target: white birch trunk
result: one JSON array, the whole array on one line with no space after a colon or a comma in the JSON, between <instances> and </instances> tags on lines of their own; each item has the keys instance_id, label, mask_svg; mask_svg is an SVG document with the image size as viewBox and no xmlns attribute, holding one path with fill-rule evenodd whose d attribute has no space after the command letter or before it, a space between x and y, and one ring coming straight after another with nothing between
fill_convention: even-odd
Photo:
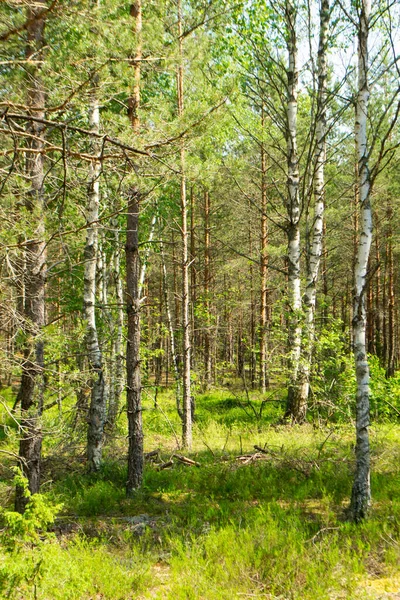
<instances>
[{"instance_id":1,"label":"white birch trunk","mask_svg":"<svg viewBox=\"0 0 400 600\"><path fill-rule=\"evenodd\" d=\"M324 188L325 184L324 175L324 170L326 158L326 98L327 60L326 56L329 30L329 0L322 0L320 11L320 31L318 55L318 82L316 124L316 144L314 160L314 218L311 233L311 242L308 249L306 286L303 298L304 322L303 345L304 350L299 372L298 397L296 404L298 408L297 421L305 421L310 383L310 373L314 340L314 319L315 313L317 284L323 247L323 234L325 195Z\"/></svg>"},{"instance_id":2,"label":"white birch trunk","mask_svg":"<svg viewBox=\"0 0 400 600\"><path fill-rule=\"evenodd\" d=\"M191 390L191 369L190 316L189 305L190 301L189 288L189 251L187 198L186 191L185 164L185 151L184 142L182 138L180 152L181 182L180 189L181 215L182 255L182 317L183 339L183 417L182 440L183 446L190 449L192 444L192 413ZM179 47L179 64L177 77L178 99L178 116L183 116L184 106L183 75L183 48L182 5L181 0L178 0L178 25Z\"/></svg>"},{"instance_id":3,"label":"white birch trunk","mask_svg":"<svg viewBox=\"0 0 400 600\"><path fill-rule=\"evenodd\" d=\"M160 249L162 264L162 271L164 295L165 306L166 308L167 322L170 340L170 347L174 371L174 375L176 384L176 405L178 413L182 420L183 416L181 405L181 387L178 357L176 351L174 331L169 299L167 279L167 272L164 253L163 244L161 240L160 245Z\"/></svg>"},{"instance_id":4,"label":"white birch trunk","mask_svg":"<svg viewBox=\"0 0 400 600\"><path fill-rule=\"evenodd\" d=\"M358 94L356 107L355 130L355 137L358 165L358 182L361 214L360 225L360 231L355 271L354 313L352 323L354 352L357 382L356 417L356 469L352 491L351 506L352 517L357 522L366 517L371 498L370 487L370 455L369 432L369 370L366 345L366 322L365 295L367 283L367 269L372 239L372 214L370 200L371 187L368 160L367 136L368 102L369 98L368 75L368 41L371 0L362 0L362 4L358 29Z\"/></svg>"},{"instance_id":5,"label":"white birch trunk","mask_svg":"<svg viewBox=\"0 0 400 600\"><path fill-rule=\"evenodd\" d=\"M289 319L289 330L288 334L289 356L288 364L289 370L289 380L286 416L293 421L297 421L298 415L298 409L296 405L298 372L299 368L301 348L301 292L300 269L300 218L301 210L299 190L299 165L297 147L297 110L298 80L296 18L296 9L290 0L286 1L285 12L287 35L288 63L287 75L288 85L287 120L287 166L288 170L287 187L287 210L288 218L287 227L288 247L287 251L288 259L288 297L290 314Z\"/></svg>"},{"instance_id":6,"label":"white birch trunk","mask_svg":"<svg viewBox=\"0 0 400 600\"><path fill-rule=\"evenodd\" d=\"M115 241L114 264L114 282L117 307L117 317L115 327L115 338L113 347L114 355L114 368L111 374L110 402L109 404L108 421L114 426L119 410L121 396L124 384L124 376L123 372L124 358L122 351L123 349L123 333L124 311L123 287L120 272L120 238L117 220L114 225L115 227L114 237Z\"/></svg>"},{"instance_id":7,"label":"white birch trunk","mask_svg":"<svg viewBox=\"0 0 400 600\"><path fill-rule=\"evenodd\" d=\"M149 257L151 249L151 244L153 240L154 236L157 219L157 214L155 211L152 217L150 228L150 231L148 241L148 245L145 250L142 259L142 263L140 272L139 285L139 298L142 299L142 297L147 268L148 262Z\"/></svg>"},{"instance_id":8,"label":"white birch trunk","mask_svg":"<svg viewBox=\"0 0 400 600\"><path fill-rule=\"evenodd\" d=\"M95 303L96 295L96 275L98 244L98 225L100 190L99 180L101 169L100 160L91 162L89 177L88 194L88 203L86 213L86 217L88 225L84 255L85 259L84 276L84 302L83 315L86 322L86 341L89 365L91 376L91 401L88 416L87 451L88 471L97 471L101 466L104 427L106 415L106 389L101 355L96 324ZM99 132L100 118L96 86L94 85L91 91L89 112L90 126L93 131Z\"/></svg>"}]
</instances>

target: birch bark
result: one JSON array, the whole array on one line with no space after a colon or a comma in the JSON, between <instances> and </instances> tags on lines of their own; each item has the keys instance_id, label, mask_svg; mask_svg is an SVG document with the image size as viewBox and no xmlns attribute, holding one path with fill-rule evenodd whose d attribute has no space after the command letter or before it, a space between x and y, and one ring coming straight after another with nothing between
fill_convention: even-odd
<instances>
[{"instance_id":1,"label":"birch bark","mask_svg":"<svg viewBox=\"0 0 400 600\"><path fill-rule=\"evenodd\" d=\"M330 13L329 0L322 0L320 10L320 25L318 59L318 79L316 125L316 145L314 159L314 216L311 235L311 242L307 259L307 271L305 292L303 298L304 321L303 344L302 358L299 370L299 380L297 390L297 398L295 403L296 413L295 417L297 422L303 422L306 417L307 406L310 383L310 374L315 331L314 321L316 302L317 282L319 274L321 258L323 247L325 192L324 170L326 158L326 112L327 92L326 88L327 70L327 49L329 30L329 19Z\"/></svg>"},{"instance_id":2,"label":"birch bark","mask_svg":"<svg viewBox=\"0 0 400 600\"><path fill-rule=\"evenodd\" d=\"M299 163L297 147L297 114L298 80L296 18L296 9L291 0L287 0L285 6L285 15L287 34L288 66L287 73L287 129L286 133L287 149L287 213L288 217L287 228L288 245L287 249L288 261L288 280L289 324L288 338L289 356L288 362L289 376L286 418L296 421L298 417L298 408L296 404L299 366L301 349L301 292L300 269L300 220L301 208L299 190Z\"/></svg>"},{"instance_id":3,"label":"birch bark","mask_svg":"<svg viewBox=\"0 0 400 600\"><path fill-rule=\"evenodd\" d=\"M366 348L366 322L365 295L367 283L367 268L372 238L372 215L370 199L371 186L368 159L367 136L368 102L369 98L368 75L368 41L371 0L362 0L358 31L358 92L356 108L355 129L355 138L358 163L358 183L361 215L360 222L360 231L355 270L355 276L354 311L352 325L357 384L356 415L356 468L353 485L351 503L351 511L353 519L357 522L366 517L371 498L370 487L369 403L370 392L369 385L369 369Z\"/></svg>"},{"instance_id":4,"label":"birch bark","mask_svg":"<svg viewBox=\"0 0 400 600\"><path fill-rule=\"evenodd\" d=\"M86 212L87 228L86 241L84 253L85 264L84 269L84 298L83 315L86 322L86 341L87 353L91 378L91 400L88 413L87 450L88 470L93 472L99 470L101 465L104 427L106 416L107 393L103 367L102 355L99 343L96 321L95 303L96 299L96 281L98 242L98 223L99 213L101 161L97 160L92 162L90 166L88 190L88 202ZM89 118L91 130L98 133L100 124L100 115L97 97L97 85L95 81L90 92ZM100 150L98 143L94 143L96 152Z\"/></svg>"},{"instance_id":5,"label":"birch bark","mask_svg":"<svg viewBox=\"0 0 400 600\"><path fill-rule=\"evenodd\" d=\"M267 215L266 160L266 155L264 143L261 143L261 234L260 263L261 286L260 311L260 353L259 357L260 369L260 384L261 392L265 393L268 385L267 366L267 331L268 309L268 291L267 287L268 283L268 226ZM264 105L262 105L261 123L262 129L262 135L264 134L265 122Z\"/></svg>"},{"instance_id":6,"label":"birch bark","mask_svg":"<svg viewBox=\"0 0 400 600\"><path fill-rule=\"evenodd\" d=\"M191 390L191 359L190 326L190 315L189 306L190 302L189 287L189 251L188 218L185 169L185 148L183 139L182 138L180 149L181 180L180 185L181 217L182 255L182 317L183 339L183 413L182 442L184 447L190 449L192 444L192 413ZM182 13L182 1L178 0L178 27L179 49L179 63L177 75L178 109L178 116L182 118L184 110L184 97L183 78L184 74L183 59L183 36Z\"/></svg>"}]
</instances>

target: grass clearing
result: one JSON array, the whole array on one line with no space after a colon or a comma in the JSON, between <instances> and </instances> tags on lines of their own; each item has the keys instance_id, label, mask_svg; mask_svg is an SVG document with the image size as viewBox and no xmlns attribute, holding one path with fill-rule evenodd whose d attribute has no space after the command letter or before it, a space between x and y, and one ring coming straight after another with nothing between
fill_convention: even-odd
<instances>
[{"instance_id":1,"label":"grass clearing","mask_svg":"<svg viewBox=\"0 0 400 600\"><path fill-rule=\"evenodd\" d=\"M236 417L237 405L227 403L228 394L216 392L199 399L192 458L201 463L201 468L175 463L171 469L161 470L149 462L146 467L143 488L132 500L125 497L125 425L121 421L118 439L107 447L105 464L99 476L87 476L82 461L58 460L49 442L46 452L43 490L48 501L63 504L63 509L56 522L53 536L37 545L22 544L16 551L1 551L0 598L70 599L186 599L222 600L234 598L257 598L286 600L365 599L395 598L400 591L400 426L376 424L371 429L373 457L372 486L374 501L370 520L358 527L346 522L345 513L351 489L353 461L353 427L343 424L328 428L272 426L269 414L242 422ZM146 452L160 447L161 459L166 461L176 449L172 429L179 433L179 421L175 415L172 393L159 397L163 412L149 406L145 414ZM265 447L268 454L245 465L236 457L255 453L254 445ZM12 482L6 466L3 470L3 499L12 502ZM230 418L224 419L224 410Z\"/></svg>"}]
</instances>

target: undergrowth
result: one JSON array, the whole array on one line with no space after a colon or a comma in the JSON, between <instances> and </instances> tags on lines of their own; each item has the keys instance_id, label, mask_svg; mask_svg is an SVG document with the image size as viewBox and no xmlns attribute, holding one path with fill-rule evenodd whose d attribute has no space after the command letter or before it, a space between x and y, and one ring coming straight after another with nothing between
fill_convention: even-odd
<instances>
[{"instance_id":1,"label":"undergrowth","mask_svg":"<svg viewBox=\"0 0 400 600\"><path fill-rule=\"evenodd\" d=\"M278 404L269 403L259 419L250 406L247 414L236 398L227 392L209 393L198 399L198 416L195 426L194 446L191 456L202 465L192 468L175 462L171 469L162 470L147 462L142 489L131 499L125 499L125 471L126 433L124 420L119 423L119 430L106 449L104 466L98 476L86 475L84 461L71 459L71 453L47 440L40 510L59 510L54 525L39 519L30 525L32 536L15 535L11 545L12 528L4 513L0 573L0 597L19 599L150 599L221 600L246 597L282 600L367 599L390 598L400 587L400 427L384 423L371 427L373 504L369 521L357 527L346 521L354 461L354 433L351 425L339 424L329 427L291 427L274 425ZM175 415L173 393L158 396L162 411L154 407L149 396L144 410L146 452L159 447L159 462L166 462L176 450L180 422ZM5 465L3 472L3 501L12 504L12 474ZM256 446L266 450L245 464L237 457L257 454ZM261 399L253 398L257 412Z\"/></svg>"}]
</instances>

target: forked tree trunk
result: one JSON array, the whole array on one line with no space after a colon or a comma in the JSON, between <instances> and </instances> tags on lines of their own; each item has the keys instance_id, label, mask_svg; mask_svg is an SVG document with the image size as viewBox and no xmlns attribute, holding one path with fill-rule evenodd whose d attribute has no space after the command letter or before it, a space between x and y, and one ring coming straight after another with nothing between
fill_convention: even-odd
<instances>
[{"instance_id":1,"label":"forked tree trunk","mask_svg":"<svg viewBox=\"0 0 400 600\"><path fill-rule=\"evenodd\" d=\"M368 40L371 0L362 0L358 32L358 94L356 108L355 131L356 146L358 161L358 182L361 214L360 225L360 232L355 270L355 282L354 309L352 326L357 385L356 416L356 469L352 491L351 506L352 518L357 522L366 517L371 498L370 489L370 448L369 437L370 405L369 370L366 347L366 321L365 298L367 283L367 269L372 237L372 214L370 200L371 187L368 160L367 137L368 102L369 97L368 78Z\"/></svg>"},{"instance_id":2,"label":"forked tree trunk","mask_svg":"<svg viewBox=\"0 0 400 600\"><path fill-rule=\"evenodd\" d=\"M287 254L288 264L288 299L289 305L288 344L289 351L288 364L289 375L287 405L285 417L295 422L303 420L302 408L297 403L298 372L299 368L301 347L301 292L300 269L300 222L301 208L299 192L299 164L297 148L297 107L298 85L297 46L296 23L296 9L291 0L287 0L285 6L285 14L287 34L288 65L287 74L287 129L286 133L287 143L287 213L288 217L286 226L288 242Z\"/></svg>"},{"instance_id":3,"label":"forked tree trunk","mask_svg":"<svg viewBox=\"0 0 400 600\"><path fill-rule=\"evenodd\" d=\"M182 138L180 148L180 161L181 173L180 190L181 214L182 258L182 317L183 339L183 408L182 441L184 447L190 449L192 444L192 412L191 389L191 368L190 319L189 268L189 251L188 218L185 169L185 150L184 141ZM179 63L177 75L178 109L179 118L183 116L184 107L183 68L183 35L182 12L182 1L178 0L178 27L179 49Z\"/></svg>"},{"instance_id":4,"label":"forked tree trunk","mask_svg":"<svg viewBox=\"0 0 400 600\"><path fill-rule=\"evenodd\" d=\"M327 68L326 56L328 41L329 19L330 10L329 5L329 0L322 0L320 11L320 29L318 59L318 80L316 126L316 144L314 160L314 216L311 234L311 242L307 259L307 274L305 292L303 298L304 322L302 359L299 371L299 379L296 391L298 395L295 404L297 412L296 421L301 422L305 420L310 386L310 375L315 332L314 318L315 314L317 285L323 248L325 190L324 171L326 156L326 105L327 95L326 90Z\"/></svg>"},{"instance_id":5,"label":"forked tree trunk","mask_svg":"<svg viewBox=\"0 0 400 600\"><path fill-rule=\"evenodd\" d=\"M87 449L88 471L93 472L99 470L101 463L107 400L106 385L103 368L102 354L99 343L96 322L95 306L96 296L96 280L98 241L98 227L100 192L100 181L101 166L100 159L92 162L90 166L88 190L88 201L86 213L87 226L86 243L84 253L85 262L84 271L84 298L83 315L86 322L86 341L87 353L91 378L91 400L88 414ZM94 81L90 94L89 120L92 131L99 133L100 116L97 98L97 86ZM94 149L99 150L98 143Z\"/></svg>"},{"instance_id":6,"label":"forked tree trunk","mask_svg":"<svg viewBox=\"0 0 400 600\"><path fill-rule=\"evenodd\" d=\"M27 126L30 137L27 142L26 161L26 171L30 186L25 205L31 216L32 231L31 240L26 244L24 278L25 299L22 308L26 338L23 354L22 376L17 400L21 407L21 437L19 447L20 466L28 481L29 489L33 494L39 492L40 484L42 439L41 418L43 407L44 381L44 345L40 333L45 323L46 259L45 224L44 173L44 155L40 152L44 149L43 128L41 124L33 122ZM36 61L40 61L44 44L44 33L45 21L43 13L46 3L38 1L34 7L27 10L27 38L26 57L28 61L33 55ZM27 67L28 79L28 93L27 104L35 118L45 119L45 92L38 62L33 67ZM15 507L17 511L24 512L27 501L21 487L16 488Z\"/></svg>"},{"instance_id":7,"label":"forked tree trunk","mask_svg":"<svg viewBox=\"0 0 400 600\"><path fill-rule=\"evenodd\" d=\"M127 406L128 428L128 477L126 487L128 496L141 486L143 474L143 439L141 393L140 350L140 310L139 277L140 272L138 234L139 208L139 191L134 187L130 191L127 214L126 261L126 303L128 324L127 337L126 365L127 381Z\"/></svg>"}]
</instances>

